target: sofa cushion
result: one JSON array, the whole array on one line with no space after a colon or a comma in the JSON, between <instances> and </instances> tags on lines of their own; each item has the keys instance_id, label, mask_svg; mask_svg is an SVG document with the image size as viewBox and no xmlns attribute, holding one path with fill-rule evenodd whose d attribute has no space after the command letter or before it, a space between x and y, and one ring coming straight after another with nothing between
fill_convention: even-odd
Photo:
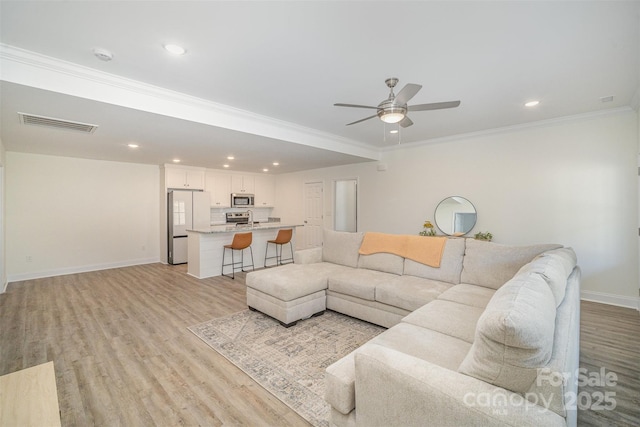
<instances>
[{"instance_id":1,"label":"sofa cushion","mask_svg":"<svg viewBox=\"0 0 640 427\"><path fill-rule=\"evenodd\" d=\"M276 298L282 301L289 301L323 290L327 290L328 279L331 275L339 273L342 270L351 270L350 268L331 263L323 263L303 264L288 264L283 266L255 271L246 275L246 286L260 291Z\"/></svg>"},{"instance_id":2,"label":"sofa cushion","mask_svg":"<svg viewBox=\"0 0 640 427\"><path fill-rule=\"evenodd\" d=\"M358 266L359 249L363 238L363 233L359 233L339 232L325 229L323 233L323 244L322 257L323 261L342 265L355 268Z\"/></svg>"},{"instance_id":3,"label":"sofa cushion","mask_svg":"<svg viewBox=\"0 0 640 427\"><path fill-rule=\"evenodd\" d=\"M328 367L325 376L325 400L336 410L345 415L355 408L355 371L354 356L360 349L373 345L379 345L399 351L430 362L451 370L456 370L468 352L471 345L465 341L427 329L410 324L400 323L372 339L361 347Z\"/></svg>"},{"instance_id":4,"label":"sofa cushion","mask_svg":"<svg viewBox=\"0 0 640 427\"><path fill-rule=\"evenodd\" d=\"M328 282L328 289L335 292L352 296L371 301L375 301L375 290L377 286L383 283L391 281L399 276L388 273L364 269L350 269L338 272L330 276Z\"/></svg>"},{"instance_id":5,"label":"sofa cushion","mask_svg":"<svg viewBox=\"0 0 640 427\"><path fill-rule=\"evenodd\" d=\"M452 286L450 283L443 282L405 275L397 277L392 280L377 285L375 293L375 297L376 301L410 311L414 311L433 300L439 295Z\"/></svg>"},{"instance_id":6,"label":"sofa cushion","mask_svg":"<svg viewBox=\"0 0 640 427\"><path fill-rule=\"evenodd\" d=\"M362 268L395 274L398 275L402 275L404 267L404 258L394 254L386 253L377 253L369 255L359 255L358 268Z\"/></svg>"},{"instance_id":7,"label":"sofa cushion","mask_svg":"<svg viewBox=\"0 0 640 427\"><path fill-rule=\"evenodd\" d=\"M427 265L419 263L410 259L405 259L404 270L403 274L413 276L452 283L456 284L460 283L460 278L465 250L465 239L457 238L448 238L446 242L440 264L440 268L435 268Z\"/></svg>"},{"instance_id":8,"label":"sofa cushion","mask_svg":"<svg viewBox=\"0 0 640 427\"><path fill-rule=\"evenodd\" d=\"M572 259L576 261L574 250L567 248L563 248L552 251L545 252L538 256L532 261L521 268L517 274L536 273L541 275L548 284L555 298L556 306L560 305L564 299L567 283L567 279L575 267L577 261L572 263Z\"/></svg>"},{"instance_id":9,"label":"sofa cushion","mask_svg":"<svg viewBox=\"0 0 640 427\"><path fill-rule=\"evenodd\" d=\"M474 307L485 308L496 291L494 289L468 284L460 284L453 286L438 296L437 299L455 302Z\"/></svg>"},{"instance_id":10,"label":"sofa cushion","mask_svg":"<svg viewBox=\"0 0 640 427\"><path fill-rule=\"evenodd\" d=\"M560 248L562 245L550 244L544 244L528 246L509 246L471 239L466 239L466 247L461 276L461 282L497 289L514 276L521 267L532 260L536 256L545 251Z\"/></svg>"},{"instance_id":11,"label":"sofa cushion","mask_svg":"<svg viewBox=\"0 0 640 427\"><path fill-rule=\"evenodd\" d=\"M402 322L411 324L436 331L468 342L473 343L477 322L484 310L483 308L474 307L449 301L441 300L435 300L420 308L403 318Z\"/></svg>"},{"instance_id":12,"label":"sofa cushion","mask_svg":"<svg viewBox=\"0 0 640 427\"><path fill-rule=\"evenodd\" d=\"M364 345L372 344L379 345L399 351L448 369L457 370L472 346L469 343L449 335L445 334L429 329L406 323L400 323L372 339Z\"/></svg>"},{"instance_id":13,"label":"sofa cushion","mask_svg":"<svg viewBox=\"0 0 640 427\"><path fill-rule=\"evenodd\" d=\"M556 314L555 298L545 280L537 273L516 276L497 291L478 321L474 341L472 347L459 369L460 372L515 392L525 392L535 380L538 368L544 367L550 360L553 348Z\"/></svg>"}]
</instances>

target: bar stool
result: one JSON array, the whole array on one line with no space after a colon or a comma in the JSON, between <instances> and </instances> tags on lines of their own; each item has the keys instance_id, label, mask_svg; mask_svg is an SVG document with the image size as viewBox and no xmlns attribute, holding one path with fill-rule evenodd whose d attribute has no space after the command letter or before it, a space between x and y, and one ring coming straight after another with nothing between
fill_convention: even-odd
<instances>
[{"instance_id":1,"label":"bar stool","mask_svg":"<svg viewBox=\"0 0 640 427\"><path fill-rule=\"evenodd\" d=\"M244 257L244 249L249 248L251 255L251 264L246 266L254 269L254 263L251 245L252 241L252 233L237 233L234 235L232 243L223 247L222 270L222 275L235 279L235 272L237 269L236 265L240 265L241 271L245 272ZM224 264L227 249L231 249L231 263ZM239 262L235 262L234 253L236 250L240 250L241 254L241 259ZM224 266L232 266L232 275L224 274Z\"/></svg>"},{"instance_id":2,"label":"bar stool","mask_svg":"<svg viewBox=\"0 0 640 427\"><path fill-rule=\"evenodd\" d=\"M293 262L293 250L291 241L292 237L292 229L280 229L275 240L268 240L266 246L265 255L265 259L264 263L265 267L269 267L267 264L267 259L276 259L276 265L283 265L283 261L289 261ZM283 260L282 257L282 246L288 243L290 244L291 252L291 257ZM269 246L269 244L275 244L276 255L271 257L267 257ZM277 251L279 247L280 251Z\"/></svg>"}]
</instances>

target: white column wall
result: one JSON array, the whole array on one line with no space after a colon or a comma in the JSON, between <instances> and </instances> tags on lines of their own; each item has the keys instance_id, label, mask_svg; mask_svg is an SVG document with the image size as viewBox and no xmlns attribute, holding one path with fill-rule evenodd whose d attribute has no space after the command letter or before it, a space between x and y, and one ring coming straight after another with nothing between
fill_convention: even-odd
<instances>
[{"instance_id":1,"label":"white column wall","mask_svg":"<svg viewBox=\"0 0 640 427\"><path fill-rule=\"evenodd\" d=\"M0 140L0 293L3 293L6 289L7 284L6 253L6 207L6 200L5 193L6 195L5 177L6 155L5 149L1 139Z\"/></svg>"},{"instance_id":2,"label":"white column wall","mask_svg":"<svg viewBox=\"0 0 640 427\"><path fill-rule=\"evenodd\" d=\"M325 181L325 226L331 228L331 180L347 176L359 178L359 230L414 234L419 232L425 219L433 220L435 206L446 196L459 195L468 198L478 209L478 221L471 233L491 231L497 243L520 245L555 242L575 248L583 274L583 297L628 306L638 306L638 192L636 159L638 148L637 115L630 110L540 123L535 126L515 128L424 145L409 146L383 153L381 162L388 166L386 171L377 171L377 162L309 171L278 176L275 215L286 221L298 222L303 219L302 190L305 181L320 180Z\"/></svg>"}]
</instances>

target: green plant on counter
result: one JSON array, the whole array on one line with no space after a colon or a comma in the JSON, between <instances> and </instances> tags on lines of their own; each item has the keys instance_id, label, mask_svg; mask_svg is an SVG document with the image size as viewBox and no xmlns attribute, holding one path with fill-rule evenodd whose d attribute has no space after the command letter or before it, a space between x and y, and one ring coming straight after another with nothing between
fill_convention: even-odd
<instances>
[{"instance_id":1,"label":"green plant on counter","mask_svg":"<svg viewBox=\"0 0 640 427\"><path fill-rule=\"evenodd\" d=\"M423 229L419 234L419 235L424 236L435 236L436 232L434 227L432 223L428 220L426 220L423 225Z\"/></svg>"},{"instance_id":2,"label":"green plant on counter","mask_svg":"<svg viewBox=\"0 0 640 427\"><path fill-rule=\"evenodd\" d=\"M474 235L475 239L478 240L491 241L493 236L492 235L490 232L482 233L484 232L479 232Z\"/></svg>"}]
</instances>

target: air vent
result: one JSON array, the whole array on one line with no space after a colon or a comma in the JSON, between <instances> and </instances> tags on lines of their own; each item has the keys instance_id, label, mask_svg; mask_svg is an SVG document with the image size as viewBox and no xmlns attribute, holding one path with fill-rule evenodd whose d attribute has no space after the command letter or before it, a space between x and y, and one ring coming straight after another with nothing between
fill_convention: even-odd
<instances>
[{"instance_id":1,"label":"air vent","mask_svg":"<svg viewBox=\"0 0 640 427\"><path fill-rule=\"evenodd\" d=\"M93 133L98 127L98 125L89 124L42 116L33 115L19 112L18 114L21 124L28 125L42 126L52 128L74 131L89 133Z\"/></svg>"}]
</instances>

